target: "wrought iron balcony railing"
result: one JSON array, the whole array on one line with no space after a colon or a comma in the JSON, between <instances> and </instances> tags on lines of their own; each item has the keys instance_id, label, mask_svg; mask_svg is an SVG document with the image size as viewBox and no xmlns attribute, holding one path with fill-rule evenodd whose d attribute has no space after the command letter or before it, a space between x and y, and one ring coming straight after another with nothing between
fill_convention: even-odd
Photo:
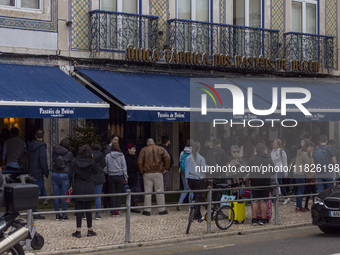
<instances>
[{"instance_id":1,"label":"wrought iron balcony railing","mask_svg":"<svg viewBox=\"0 0 340 255\"><path fill-rule=\"evenodd\" d=\"M334 37L328 36L310 34L291 32L287 33L284 33L284 50L285 58L291 60L297 60L308 61L310 60L320 62L320 66L324 66L326 68L335 68L334 61Z\"/></svg>"},{"instance_id":2,"label":"wrought iron balcony railing","mask_svg":"<svg viewBox=\"0 0 340 255\"><path fill-rule=\"evenodd\" d=\"M133 47L144 48L149 48L153 49L158 47L158 17L156 16L143 15L96 10L89 12L90 17L89 38L89 46L91 51L102 51L121 50L125 50L130 43Z\"/></svg>"},{"instance_id":3,"label":"wrought iron balcony railing","mask_svg":"<svg viewBox=\"0 0 340 255\"><path fill-rule=\"evenodd\" d=\"M279 30L274 30L237 26L224 24L203 22L177 19L168 20L168 43L170 48L175 48L179 51L193 51L202 53L207 52L210 56L214 54L224 54L234 56L258 56L262 55L268 58L277 58L279 54Z\"/></svg>"}]
</instances>

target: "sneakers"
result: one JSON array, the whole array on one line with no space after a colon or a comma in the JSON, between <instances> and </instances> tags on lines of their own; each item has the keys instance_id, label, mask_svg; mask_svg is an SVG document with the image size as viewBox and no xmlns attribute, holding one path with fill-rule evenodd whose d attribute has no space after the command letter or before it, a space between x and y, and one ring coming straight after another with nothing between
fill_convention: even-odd
<instances>
[{"instance_id":1,"label":"sneakers","mask_svg":"<svg viewBox=\"0 0 340 255\"><path fill-rule=\"evenodd\" d=\"M286 205L290 202L290 198L286 198L282 204L285 205Z\"/></svg>"},{"instance_id":2,"label":"sneakers","mask_svg":"<svg viewBox=\"0 0 340 255\"><path fill-rule=\"evenodd\" d=\"M45 199L43 203L43 206L47 206L49 204L47 199Z\"/></svg>"},{"instance_id":3,"label":"sneakers","mask_svg":"<svg viewBox=\"0 0 340 255\"><path fill-rule=\"evenodd\" d=\"M61 216L63 215L57 214L56 216L56 220L59 221L61 221L63 217Z\"/></svg>"},{"instance_id":4,"label":"sneakers","mask_svg":"<svg viewBox=\"0 0 340 255\"><path fill-rule=\"evenodd\" d=\"M159 212L159 215L164 215L168 214L167 210L163 210L165 211Z\"/></svg>"},{"instance_id":5,"label":"sneakers","mask_svg":"<svg viewBox=\"0 0 340 255\"><path fill-rule=\"evenodd\" d=\"M86 217L86 215L83 215L82 219L83 217L83 221L84 220L88 219Z\"/></svg>"},{"instance_id":6,"label":"sneakers","mask_svg":"<svg viewBox=\"0 0 340 255\"><path fill-rule=\"evenodd\" d=\"M252 224L253 226L257 226L258 224L258 220L256 218L252 218Z\"/></svg>"},{"instance_id":7,"label":"sneakers","mask_svg":"<svg viewBox=\"0 0 340 255\"><path fill-rule=\"evenodd\" d=\"M119 217L120 215L121 214L117 211L115 211L111 213L111 216L114 217Z\"/></svg>"},{"instance_id":8,"label":"sneakers","mask_svg":"<svg viewBox=\"0 0 340 255\"><path fill-rule=\"evenodd\" d=\"M97 232L95 232L92 230L88 230L87 236L89 237L94 236L98 235L95 233Z\"/></svg>"},{"instance_id":9,"label":"sneakers","mask_svg":"<svg viewBox=\"0 0 340 255\"><path fill-rule=\"evenodd\" d=\"M33 219L45 219L45 217L38 214L39 215L33 215Z\"/></svg>"},{"instance_id":10,"label":"sneakers","mask_svg":"<svg viewBox=\"0 0 340 255\"><path fill-rule=\"evenodd\" d=\"M101 218L101 216L100 215L96 215L95 218L95 220L100 220Z\"/></svg>"},{"instance_id":11,"label":"sneakers","mask_svg":"<svg viewBox=\"0 0 340 255\"><path fill-rule=\"evenodd\" d=\"M63 217L61 218L62 222L66 222L64 221L69 220L68 216L67 215L63 215L65 216L61 216Z\"/></svg>"},{"instance_id":12,"label":"sneakers","mask_svg":"<svg viewBox=\"0 0 340 255\"><path fill-rule=\"evenodd\" d=\"M300 208L296 207L295 211L298 212L305 212L308 211L304 208Z\"/></svg>"},{"instance_id":13,"label":"sneakers","mask_svg":"<svg viewBox=\"0 0 340 255\"><path fill-rule=\"evenodd\" d=\"M116 213L115 211L115 216L118 217L120 216L120 212L118 210Z\"/></svg>"},{"instance_id":14,"label":"sneakers","mask_svg":"<svg viewBox=\"0 0 340 255\"><path fill-rule=\"evenodd\" d=\"M141 211L137 209L131 209L131 212L136 213L141 213Z\"/></svg>"},{"instance_id":15,"label":"sneakers","mask_svg":"<svg viewBox=\"0 0 340 255\"><path fill-rule=\"evenodd\" d=\"M76 232L72 233L72 236L77 238L81 238L81 232L79 231L74 231Z\"/></svg>"},{"instance_id":16,"label":"sneakers","mask_svg":"<svg viewBox=\"0 0 340 255\"><path fill-rule=\"evenodd\" d=\"M144 211L143 210L142 215L148 216L151 216L151 213L146 211Z\"/></svg>"},{"instance_id":17,"label":"sneakers","mask_svg":"<svg viewBox=\"0 0 340 255\"><path fill-rule=\"evenodd\" d=\"M264 226L265 222L266 224L266 219L260 219L258 222L258 223L260 226Z\"/></svg>"}]
</instances>

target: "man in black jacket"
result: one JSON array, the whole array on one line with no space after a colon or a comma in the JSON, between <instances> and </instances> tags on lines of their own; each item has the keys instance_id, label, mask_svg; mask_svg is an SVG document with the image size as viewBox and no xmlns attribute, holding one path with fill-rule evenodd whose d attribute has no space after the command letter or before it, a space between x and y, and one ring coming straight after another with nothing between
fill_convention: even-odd
<instances>
[{"instance_id":1,"label":"man in black jacket","mask_svg":"<svg viewBox=\"0 0 340 255\"><path fill-rule=\"evenodd\" d=\"M34 184L39 185L39 196L47 196L47 193L45 187L44 181L44 177L48 178L49 173L47 161L46 144L43 142L44 132L45 131L38 129L35 134L35 138L32 142L28 143L28 152L30 165L29 170L29 174L35 179ZM34 219L44 219L45 217L38 215L34 215Z\"/></svg>"},{"instance_id":2,"label":"man in black jacket","mask_svg":"<svg viewBox=\"0 0 340 255\"><path fill-rule=\"evenodd\" d=\"M167 191L168 183L169 182L170 170L174 162L173 159L172 153L170 151L170 146L169 148L170 143L170 139L169 136L166 135L161 137L162 143L163 144L159 146L163 147L169 154L170 156L170 165L169 169L164 169L166 170L163 174L164 191Z\"/></svg>"},{"instance_id":3,"label":"man in black jacket","mask_svg":"<svg viewBox=\"0 0 340 255\"><path fill-rule=\"evenodd\" d=\"M259 142L256 146L256 150L257 154L251 157L248 162L247 167L251 167L252 169L249 176L250 181L252 186L270 186L270 179L273 172L270 167L274 168L274 164L271 158L265 145ZM252 209L252 224L255 225L259 224L263 226L266 221L267 205L266 201L262 200L254 201ZM254 188L252 191L252 198L262 198L269 197L269 188ZM260 205L262 218L263 219L257 220L257 212Z\"/></svg>"}]
</instances>

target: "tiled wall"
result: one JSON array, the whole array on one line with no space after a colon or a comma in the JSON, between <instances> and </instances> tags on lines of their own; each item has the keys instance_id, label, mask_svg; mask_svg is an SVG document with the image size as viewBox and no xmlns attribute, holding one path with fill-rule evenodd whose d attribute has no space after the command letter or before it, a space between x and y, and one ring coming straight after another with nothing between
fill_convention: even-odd
<instances>
[{"instance_id":1,"label":"tiled wall","mask_svg":"<svg viewBox=\"0 0 340 255\"><path fill-rule=\"evenodd\" d=\"M280 31L279 36L279 42L281 45L279 55L281 57L283 57L284 52L283 51L283 32L285 31L284 22L285 18L284 11L285 13L284 2L286 1L278 0L272 0L271 7L271 29L279 30Z\"/></svg>"},{"instance_id":2,"label":"tiled wall","mask_svg":"<svg viewBox=\"0 0 340 255\"><path fill-rule=\"evenodd\" d=\"M24 57L10 57L4 56L6 57L1 56L0 59L0 63L7 64L11 64L28 65L47 66L53 66L58 65L58 61L56 58L36 57L28 57L30 58Z\"/></svg>"},{"instance_id":3,"label":"tiled wall","mask_svg":"<svg viewBox=\"0 0 340 255\"><path fill-rule=\"evenodd\" d=\"M48 21L33 19L20 18L12 17L0 17L0 27L4 28L8 28L23 29L40 31L51 32L57 32L58 7L58 0L51 0L51 19L52 20Z\"/></svg>"},{"instance_id":4,"label":"tiled wall","mask_svg":"<svg viewBox=\"0 0 340 255\"><path fill-rule=\"evenodd\" d=\"M72 39L71 42L71 48L74 50L88 50L89 48L89 43L88 39L89 33L88 29L89 23L89 13L88 15L90 1L86 0L72 0L70 1L71 5L70 7L71 9L72 30L71 35Z\"/></svg>"},{"instance_id":5,"label":"tiled wall","mask_svg":"<svg viewBox=\"0 0 340 255\"><path fill-rule=\"evenodd\" d=\"M158 29L159 31L163 31L163 35L159 35L159 48L162 49L163 49L163 45L166 44L167 23L167 15L168 5L168 1L164 0L151 0L151 15L160 17L159 18L158 25Z\"/></svg>"},{"instance_id":6,"label":"tiled wall","mask_svg":"<svg viewBox=\"0 0 340 255\"><path fill-rule=\"evenodd\" d=\"M337 32L336 28L337 24L337 17L336 13L337 5L336 0L326 0L326 16L325 14L326 19L325 23L326 25L326 35L333 36L335 37L334 42L334 67L336 68L337 59L336 48L337 43L336 38Z\"/></svg>"}]
</instances>

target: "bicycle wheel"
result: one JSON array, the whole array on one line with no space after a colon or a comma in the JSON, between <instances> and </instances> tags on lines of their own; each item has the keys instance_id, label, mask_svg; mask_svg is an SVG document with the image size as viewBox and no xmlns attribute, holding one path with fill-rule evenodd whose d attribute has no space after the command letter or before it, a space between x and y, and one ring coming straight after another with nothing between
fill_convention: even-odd
<instances>
[{"instance_id":1,"label":"bicycle wheel","mask_svg":"<svg viewBox=\"0 0 340 255\"><path fill-rule=\"evenodd\" d=\"M13 246L7 251L1 254L3 254L3 255L7 254L16 255L25 255L25 253L21 245L19 243Z\"/></svg>"},{"instance_id":2,"label":"bicycle wheel","mask_svg":"<svg viewBox=\"0 0 340 255\"><path fill-rule=\"evenodd\" d=\"M191 209L189 216L187 230L186 229L186 234L189 234L190 229L191 225L194 220L196 211L196 207L192 206Z\"/></svg>"},{"instance_id":3,"label":"bicycle wheel","mask_svg":"<svg viewBox=\"0 0 340 255\"><path fill-rule=\"evenodd\" d=\"M230 206L226 205L225 205L221 207L220 208L217 212L215 222L216 220L216 224L219 229L224 230L228 229L233 223L235 215L234 216L234 211Z\"/></svg>"}]
</instances>

